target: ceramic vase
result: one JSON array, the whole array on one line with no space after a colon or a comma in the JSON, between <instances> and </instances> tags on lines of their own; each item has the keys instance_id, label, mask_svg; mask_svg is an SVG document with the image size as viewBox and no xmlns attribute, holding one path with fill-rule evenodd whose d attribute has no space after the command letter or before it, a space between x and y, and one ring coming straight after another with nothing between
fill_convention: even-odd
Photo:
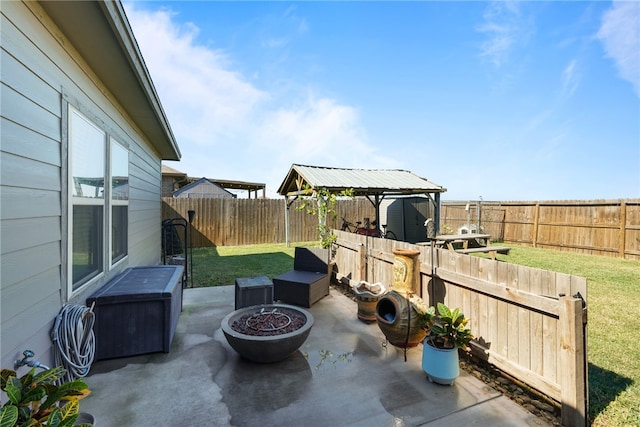
<instances>
[{"instance_id":1,"label":"ceramic vase","mask_svg":"<svg viewBox=\"0 0 640 427\"><path fill-rule=\"evenodd\" d=\"M368 295L356 295L357 307L357 315L358 319L366 323L371 323L376 321L375 311L377 303L380 297L376 295L366 296Z\"/></svg>"},{"instance_id":2,"label":"ceramic vase","mask_svg":"<svg viewBox=\"0 0 640 427\"><path fill-rule=\"evenodd\" d=\"M394 255L393 272L393 278L392 289L398 292L407 292L417 294L419 294L420 280L418 257L421 251L403 248L394 248L392 251Z\"/></svg>"}]
</instances>

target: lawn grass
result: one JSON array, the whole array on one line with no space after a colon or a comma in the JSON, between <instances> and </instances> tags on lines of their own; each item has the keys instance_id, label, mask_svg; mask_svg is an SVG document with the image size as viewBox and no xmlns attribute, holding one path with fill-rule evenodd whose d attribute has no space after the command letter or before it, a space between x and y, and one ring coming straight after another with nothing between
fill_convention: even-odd
<instances>
[{"instance_id":1,"label":"lawn grass","mask_svg":"<svg viewBox=\"0 0 640 427\"><path fill-rule=\"evenodd\" d=\"M295 246L320 247L319 242L293 243L289 248L284 244L270 244L239 246L227 246L207 248L199 248L193 249L193 287L202 287L234 285L236 278L244 277L267 276L271 279L276 276L292 269Z\"/></svg>"},{"instance_id":2,"label":"lawn grass","mask_svg":"<svg viewBox=\"0 0 640 427\"><path fill-rule=\"evenodd\" d=\"M512 247L510 254L498 258L512 263L575 275L587 278L588 293L587 302L588 314L589 408L589 417L593 426L640 426L640 342L636 337L640 331L640 262L608 257L596 256L542 249L507 245Z\"/></svg>"},{"instance_id":3,"label":"lawn grass","mask_svg":"<svg viewBox=\"0 0 640 427\"><path fill-rule=\"evenodd\" d=\"M498 259L517 264L584 277L588 278L588 303L589 419L593 426L640 426L640 344L636 336L640 331L640 262L542 249L507 245L512 248L508 256L499 255ZM233 285L235 278L265 275L271 278L293 268L294 245L288 248L282 244L193 249L193 279L195 287L208 286ZM309 243L296 243L297 246L319 246L317 242Z\"/></svg>"}]
</instances>

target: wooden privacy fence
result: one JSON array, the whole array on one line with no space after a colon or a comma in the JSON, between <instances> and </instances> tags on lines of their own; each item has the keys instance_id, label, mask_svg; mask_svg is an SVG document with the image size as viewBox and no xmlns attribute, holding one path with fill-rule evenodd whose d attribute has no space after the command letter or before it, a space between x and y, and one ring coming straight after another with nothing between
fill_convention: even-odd
<instances>
[{"instance_id":1,"label":"wooden privacy fence","mask_svg":"<svg viewBox=\"0 0 640 427\"><path fill-rule=\"evenodd\" d=\"M356 281L380 282L388 286L392 284L393 248L401 247L420 250L421 296L432 305L439 301L453 308L458 307L470 320L469 326L475 337L471 346L473 354L487 361L508 374L559 402L561 406L563 425L586 426L588 401L587 378L586 314L587 282L584 278L460 254L446 250L334 231L338 236L335 246L335 269L339 278L344 276Z\"/></svg>"},{"instance_id":2,"label":"wooden privacy fence","mask_svg":"<svg viewBox=\"0 0 640 427\"><path fill-rule=\"evenodd\" d=\"M480 224L484 232L491 234L492 238L508 243L575 252L640 260L640 199L612 200L511 202L443 202L441 206L441 229L455 230L469 223L475 225Z\"/></svg>"},{"instance_id":3,"label":"wooden privacy fence","mask_svg":"<svg viewBox=\"0 0 640 427\"><path fill-rule=\"evenodd\" d=\"M193 222L191 245L195 247L229 246L270 243L285 243L285 199L185 198L162 198L162 219L188 218L188 211L193 209L196 213ZM304 242L320 240L317 233L318 221L317 217L297 208L302 202L296 200L290 209L290 242ZM340 202L336 209L337 217L329 219L328 226L340 229L342 216L354 222L366 217L375 218L375 211L372 204L367 200L360 199Z\"/></svg>"},{"instance_id":4,"label":"wooden privacy fence","mask_svg":"<svg viewBox=\"0 0 640 427\"><path fill-rule=\"evenodd\" d=\"M478 224L495 240L521 245L640 260L640 199L600 201L501 202L471 202L467 212L465 202L443 202L441 206L441 232L455 232L467 223ZM187 218L187 210L196 210L196 215L193 224L192 244L196 247L274 243L285 243L285 199L212 199L162 198L162 219L180 217ZM290 242L317 241L317 217L296 209L301 201L295 201L290 212ZM329 220L329 226L339 229L343 216L353 223L366 217L375 219L375 210L369 200L357 199L340 201L336 208L337 218Z\"/></svg>"}]
</instances>

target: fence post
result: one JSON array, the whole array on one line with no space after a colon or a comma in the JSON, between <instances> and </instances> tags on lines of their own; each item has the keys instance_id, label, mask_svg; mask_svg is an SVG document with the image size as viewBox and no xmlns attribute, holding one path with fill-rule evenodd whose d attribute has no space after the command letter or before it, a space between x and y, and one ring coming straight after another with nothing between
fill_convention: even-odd
<instances>
[{"instance_id":1,"label":"fence post","mask_svg":"<svg viewBox=\"0 0 640 427\"><path fill-rule=\"evenodd\" d=\"M620 215L619 238L619 243L618 241L619 249L619 257L623 259L625 258L626 240L626 201L621 201L620 206Z\"/></svg>"},{"instance_id":2,"label":"fence post","mask_svg":"<svg viewBox=\"0 0 640 427\"><path fill-rule=\"evenodd\" d=\"M367 280L366 274L367 274L366 267L367 269L367 258L366 249L364 245L360 244L358 247L358 256L359 254L357 270L359 275L358 280Z\"/></svg>"},{"instance_id":3,"label":"fence post","mask_svg":"<svg viewBox=\"0 0 640 427\"><path fill-rule=\"evenodd\" d=\"M584 329L582 299L564 296L559 299L560 305L559 320L560 348L558 373L561 399L561 422L563 426L587 426L587 404L588 400L587 385L586 340L584 334Z\"/></svg>"},{"instance_id":4,"label":"fence post","mask_svg":"<svg viewBox=\"0 0 640 427\"><path fill-rule=\"evenodd\" d=\"M535 205L534 216L533 233L532 240L532 245L534 248L537 247L538 233L539 219L540 203L536 203Z\"/></svg>"}]
</instances>

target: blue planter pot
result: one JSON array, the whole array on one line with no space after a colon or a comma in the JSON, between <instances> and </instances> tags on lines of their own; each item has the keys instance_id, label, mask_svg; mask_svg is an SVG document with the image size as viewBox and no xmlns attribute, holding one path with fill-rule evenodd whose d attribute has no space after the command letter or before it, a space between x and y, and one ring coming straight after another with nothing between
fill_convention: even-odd
<instances>
[{"instance_id":1,"label":"blue planter pot","mask_svg":"<svg viewBox=\"0 0 640 427\"><path fill-rule=\"evenodd\" d=\"M459 375L459 361L457 348L449 349L437 349L423 341L423 351L422 366L430 381L440 384L453 385L454 381Z\"/></svg>"}]
</instances>

